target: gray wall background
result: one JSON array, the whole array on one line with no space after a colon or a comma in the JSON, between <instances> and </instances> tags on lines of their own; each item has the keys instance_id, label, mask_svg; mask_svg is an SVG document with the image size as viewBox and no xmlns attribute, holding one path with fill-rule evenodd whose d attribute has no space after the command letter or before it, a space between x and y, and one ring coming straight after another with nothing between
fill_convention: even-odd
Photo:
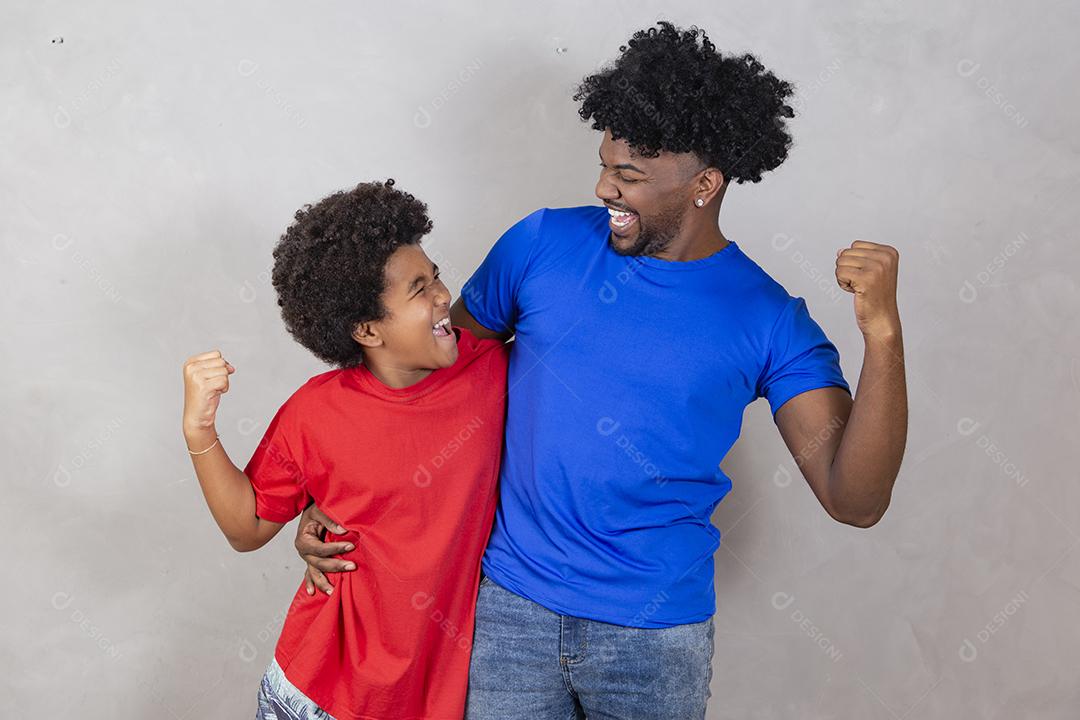
<instances>
[{"instance_id":1,"label":"gray wall background","mask_svg":"<svg viewBox=\"0 0 1080 720\"><path fill-rule=\"evenodd\" d=\"M205 508L180 436L181 362L191 353L219 347L238 369L220 415L223 440L237 462L245 462L278 405L309 376L325 370L283 331L268 277L273 244L299 205L356 182L391 177L429 203L437 227L429 243L455 293L502 231L533 208L592 203L599 136L578 120L570 96L575 82L615 54L632 31L663 17L704 27L723 51L749 51L800 88L791 159L759 184L731 188L721 227L795 295L802 295L837 346L854 387L863 351L850 300L832 278L835 251L861 237L900 248L900 303L906 341L911 411L908 451L887 517L868 531L830 521L795 470L762 400L748 410L742 438L723 464L736 486L713 518L725 538L716 556L717 630L710 718L1073 718L1080 715L1080 492L1077 480L1080 380L1077 129L1078 5L909 1L745 4L685 2L405 3L122 3L97 1L6 3L0 28L2 365L6 589L0 600L0 716L146 718L249 717L285 611L302 571L288 529L256 555L232 553Z\"/></svg>"}]
</instances>

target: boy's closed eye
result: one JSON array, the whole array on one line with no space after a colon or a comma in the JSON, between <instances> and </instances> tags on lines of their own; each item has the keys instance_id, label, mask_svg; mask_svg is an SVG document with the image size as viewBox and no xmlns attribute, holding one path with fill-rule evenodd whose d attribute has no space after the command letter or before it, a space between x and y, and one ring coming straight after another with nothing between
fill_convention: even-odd
<instances>
[{"instance_id":1,"label":"boy's closed eye","mask_svg":"<svg viewBox=\"0 0 1080 720\"><path fill-rule=\"evenodd\" d=\"M416 278L410 285L411 293L410 298L417 296L435 282L440 281L440 270L437 265L433 265L432 272L431 281L429 282L422 276Z\"/></svg>"}]
</instances>

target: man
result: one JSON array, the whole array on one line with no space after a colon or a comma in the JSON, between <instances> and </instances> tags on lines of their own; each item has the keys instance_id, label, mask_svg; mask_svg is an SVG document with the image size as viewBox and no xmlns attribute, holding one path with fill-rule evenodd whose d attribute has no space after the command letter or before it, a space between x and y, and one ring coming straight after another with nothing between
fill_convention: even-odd
<instances>
[{"instance_id":1,"label":"man","mask_svg":"<svg viewBox=\"0 0 1080 720\"><path fill-rule=\"evenodd\" d=\"M783 120L795 114L786 101L793 89L750 56L721 55L702 31L662 24L635 34L612 66L584 79L576 95L582 118L603 132L596 195L606 206L536 211L501 236L452 308L452 321L481 337L516 338L510 359L507 421L497 516L482 566L466 715L471 720L569 718L703 718L712 675L713 554L721 541L710 515L732 486L718 466L739 434L744 407L760 396L768 400L781 435L817 499L834 519L860 528L874 525L886 512L906 441L907 409L900 321L896 303L897 250L861 240L837 252L836 279L853 296L856 320L866 342L862 372L854 400L840 370L838 352L809 314L804 299L792 297L719 229L719 209L730 183L754 182L783 162L792 141ZM296 545L309 564L310 582L328 588L321 571L343 571L338 544L319 544L317 530L334 522L310 508Z\"/></svg>"}]
</instances>

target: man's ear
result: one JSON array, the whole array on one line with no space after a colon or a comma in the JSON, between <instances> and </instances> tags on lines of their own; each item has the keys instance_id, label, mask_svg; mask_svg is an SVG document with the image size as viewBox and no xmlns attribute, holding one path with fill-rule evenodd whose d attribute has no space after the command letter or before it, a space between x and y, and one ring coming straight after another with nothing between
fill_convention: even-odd
<instances>
[{"instance_id":1,"label":"man's ear","mask_svg":"<svg viewBox=\"0 0 1080 720\"><path fill-rule=\"evenodd\" d=\"M726 179L722 172L717 168L709 166L700 171L696 187L695 197L702 197L707 205L718 194L722 196L725 190Z\"/></svg>"},{"instance_id":2,"label":"man's ear","mask_svg":"<svg viewBox=\"0 0 1080 720\"><path fill-rule=\"evenodd\" d=\"M362 346L366 348L374 348L382 345L383 341L376 323L368 321L358 323L352 334L353 339Z\"/></svg>"}]
</instances>

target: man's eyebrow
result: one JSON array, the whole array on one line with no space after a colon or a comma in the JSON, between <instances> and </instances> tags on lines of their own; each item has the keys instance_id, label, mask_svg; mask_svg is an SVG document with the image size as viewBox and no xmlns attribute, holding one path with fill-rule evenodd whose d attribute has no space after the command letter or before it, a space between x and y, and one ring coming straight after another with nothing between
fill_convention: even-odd
<instances>
[{"instance_id":1,"label":"man's eyebrow","mask_svg":"<svg viewBox=\"0 0 1080 720\"><path fill-rule=\"evenodd\" d=\"M417 286L417 285L425 280L427 276L421 275L417 275L407 288L407 293L411 293ZM438 275L439 269L437 265L433 263L432 266L432 276Z\"/></svg>"},{"instance_id":2,"label":"man's eyebrow","mask_svg":"<svg viewBox=\"0 0 1080 720\"><path fill-rule=\"evenodd\" d=\"M642 174L648 174L645 171L639 168L632 164L627 163L623 163L612 166L616 169L624 170L628 170ZM604 164L604 161L602 155L598 149L598 154L600 158L601 163Z\"/></svg>"}]
</instances>

